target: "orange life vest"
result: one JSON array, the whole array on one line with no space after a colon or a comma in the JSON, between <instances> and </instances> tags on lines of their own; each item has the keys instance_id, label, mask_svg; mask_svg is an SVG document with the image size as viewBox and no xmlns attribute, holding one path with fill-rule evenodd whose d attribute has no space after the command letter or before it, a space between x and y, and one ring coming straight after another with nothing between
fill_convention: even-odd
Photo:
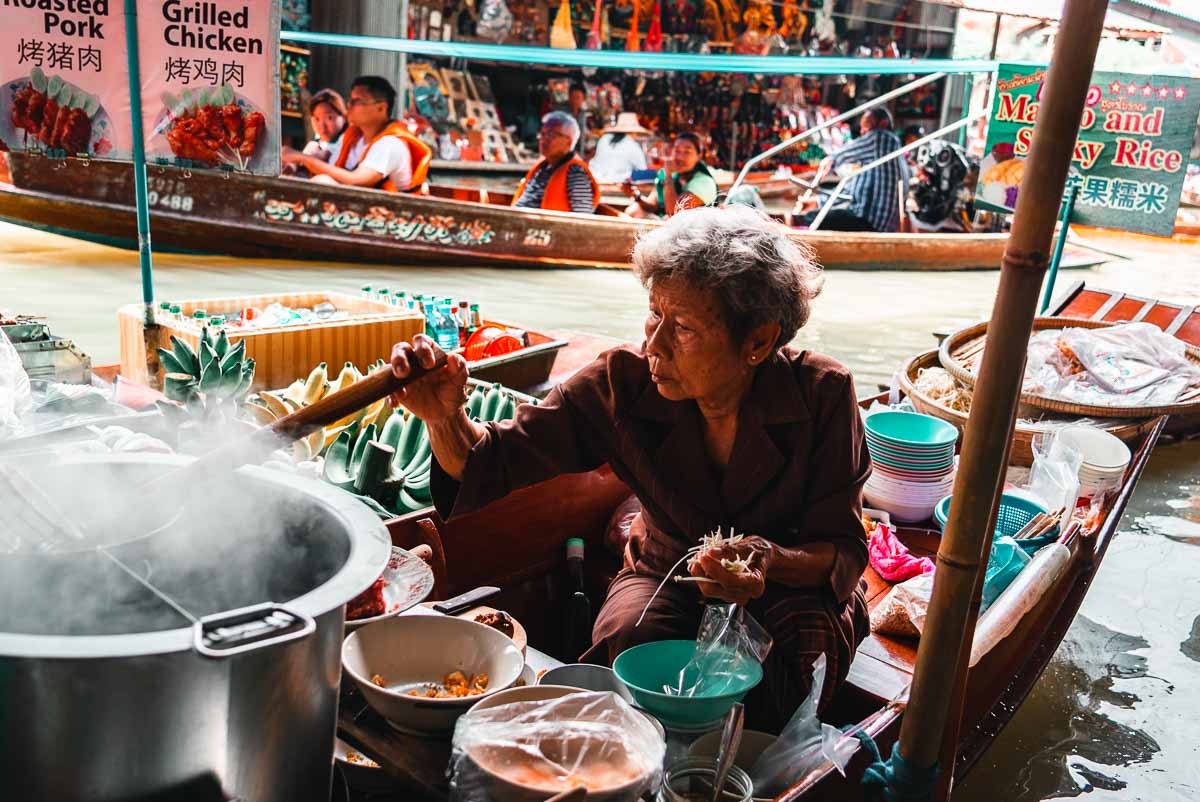
<instances>
[{"instance_id":1,"label":"orange life vest","mask_svg":"<svg viewBox=\"0 0 1200 802\"><path fill-rule=\"evenodd\" d=\"M391 121L382 131L369 141L360 158L359 164L365 159L371 147L383 137L390 136L396 137L406 144L410 153L412 176L412 183L410 188L399 188L388 175L375 187L392 192L420 188L426 179L432 157L432 151L427 145L412 134L405 125L398 121ZM350 152L363 135L361 130L352 124L346 130L342 146L335 166L344 168Z\"/></svg>"},{"instance_id":2,"label":"orange life vest","mask_svg":"<svg viewBox=\"0 0 1200 802\"><path fill-rule=\"evenodd\" d=\"M599 187L587 164L577 156L572 157L554 168L550 176L540 205L542 209L572 212L567 186L567 178L570 165L576 164L583 168L592 185L593 208L597 205L599 198ZM527 173L518 186L512 202L514 206L522 196L528 183L545 162L545 158L540 158Z\"/></svg>"}]
</instances>

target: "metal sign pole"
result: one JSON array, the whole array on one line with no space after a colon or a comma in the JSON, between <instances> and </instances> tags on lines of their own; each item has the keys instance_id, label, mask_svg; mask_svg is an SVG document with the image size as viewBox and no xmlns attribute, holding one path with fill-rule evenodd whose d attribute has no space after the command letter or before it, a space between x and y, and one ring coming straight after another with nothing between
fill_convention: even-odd
<instances>
[{"instance_id":1,"label":"metal sign pole","mask_svg":"<svg viewBox=\"0 0 1200 802\"><path fill-rule=\"evenodd\" d=\"M400 52L400 73L398 82L399 108L398 119L403 119L409 110L408 96L409 90L408 59L408 53ZM408 22L409 12L409 0L400 0L400 37L404 39L409 38Z\"/></svg>"},{"instance_id":2,"label":"metal sign pole","mask_svg":"<svg viewBox=\"0 0 1200 802\"><path fill-rule=\"evenodd\" d=\"M146 325L151 326L155 324L153 274L147 194L147 185L140 86L140 72L137 25L137 0L125 0L124 6L130 97L130 108L138 247Z\"/></svg>"},{"instance_id":3,"label":"metal sign pole","mask_svg":"<svg viewBox=\"0 0 1200 802\"><path fill-rule=\"evenodd\" d=\"M1051 301L1060 263L1069 231L1069 223L1078 192L1078 187L1073 186L1064 200L1062 211L1060 215L1060 228L1057 236L1048 271L1047 281L1039 311L1039 315L1045 313Z\"/></svg>"}]
</instances>

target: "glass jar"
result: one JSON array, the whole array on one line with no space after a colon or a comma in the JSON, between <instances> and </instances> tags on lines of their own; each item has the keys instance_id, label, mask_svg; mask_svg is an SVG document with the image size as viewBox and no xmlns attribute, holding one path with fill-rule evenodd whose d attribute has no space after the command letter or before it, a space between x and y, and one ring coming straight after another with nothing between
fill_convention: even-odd
<instances>
[{"instance_id":1,"label":"glass jar","mask_svg":"<svg viewBox=\"0 0 1200 802\"><path fill-rule=\"evenodd\" d=\"M710 757L688 757L672 764L667 768L662 785L656 797L656 802L708 802L712 797L712 789L716 768L716 761ZM725 781L721 802L750 802L753 788L750 778L745 771L732 765Z\"/></svg>"}]
</instances>

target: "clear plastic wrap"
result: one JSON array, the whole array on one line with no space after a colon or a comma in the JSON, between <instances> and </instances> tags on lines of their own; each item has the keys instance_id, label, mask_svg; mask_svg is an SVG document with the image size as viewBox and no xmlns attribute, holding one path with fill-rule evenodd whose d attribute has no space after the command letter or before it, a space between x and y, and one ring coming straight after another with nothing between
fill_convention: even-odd
<instances>
[{"instance_id":1,"label":"clear plastic wrap","mask_svg":"<svg viewBox=\"0 0 1200 802\"><path fill-rule=\"evenodd\" d=\"M1048 510L1052 511L1063 508L1069 511L1074 509L1080 490L1079 472L1083 459L1079 451L1064 441L1058 441L1055 431L1036 436L1031 445L1034 458L1028 485L1022 489L1043 502Z\"/></svg>"},{"instance_id":2,"label":"clear plastic wrap","mask_svg":"<svg viewBox=\"0 0 1200 802\"><path fill-rule=\"evenodd\" d=\"M1023 386L1024 391L1069 402L1099 406L1149 406L1174 404L1189 388L1200 386L1200 368L1188 360L1184 343L1150 323L1127 323L1111 327L1096 329L1071 328L1042 330L1034 334L1030 340Z\"/></svg>"},{"instance_id":3,"label":"clear plastic wrap","mask_svg":"<svg viewBox=\"0 0 1200 802\"><path fill-rule=\"evenodd\" d=\"M31 404L30 382L18 352L12 345L4 332L0 330L0 440L15 435L20 429L20 418L29 408Z\"/></svg>"},{"instance_id":4,"label":"clear plastic wrap","mask_svg":"<svg viewBox=\"0 0 1200 802\"><path fill-rule=\"evenodd\" d=\"M780 734L779 738L762 752L749 773L753 782L755 798L768 798L778 796L799 779L816 768L830 762L844 775L846 765L857 747L858 741L845 735L835 727L821 722L818 717L817 708L826 674L826 657L822 654L813 663L813 680L809 695L800 705Z\"/></svg>"},{"instance_id":5,"label":"clear plastic wrap","mask_svg":"<svg viewBox=\"0 0 1200 802\"><path fill-rule=\"evenodd\" d=\"M933 572L920 575L894 586L887 595L870 613L870 626L872 631L882 635L905 637L919 637L923 629L931 596L934 577Z\"/></svg>"},{"instance_id":6,"label":"clear plastic wrap","mask_svg":"<svg viewBox=\"0 0 1200 802\"><path fill-rule=\"evenodd\" d=\"M580 692L553 699L502 704L484 709L475 708L458 720L453 738L451 798L459 802L537 802L580 785L587 786L588 799L609 802L633 802L659 785L666 745L652 722L615 693Z\"/></svg>"},{"instance_id":7,"label":"clear plastic wrap","mask_svg":"<svg viewBox=\"0 0 1200 802\"><path fill-rule=\"evenodd\" d=\"M663 693L681 696L716 696L727 692L730 687L741 685L754 677L748 672L749 666L763 663L773 643L773 639L743 607L733 604L706 605L697 636L695 652L691 660L682 668L676 686L664 686Z\"/></svg>"}]
</instances>

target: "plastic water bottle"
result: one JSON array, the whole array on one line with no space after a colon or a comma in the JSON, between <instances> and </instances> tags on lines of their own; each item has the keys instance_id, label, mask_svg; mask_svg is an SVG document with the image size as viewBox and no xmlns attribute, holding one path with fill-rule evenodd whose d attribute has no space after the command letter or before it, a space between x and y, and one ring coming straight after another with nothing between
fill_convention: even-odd
<instances>
[{"instance_id":1,"label":"plastic water bottle","mask_svg":"<svg viewBox=\"0 0 1200 802\"><path fill-rule=\"evenodd\" d=\"M449 305L444 302L436 306L436 342L446 353L459 348L458 326L450 312Z\"/></svg>"}]
</instances>

